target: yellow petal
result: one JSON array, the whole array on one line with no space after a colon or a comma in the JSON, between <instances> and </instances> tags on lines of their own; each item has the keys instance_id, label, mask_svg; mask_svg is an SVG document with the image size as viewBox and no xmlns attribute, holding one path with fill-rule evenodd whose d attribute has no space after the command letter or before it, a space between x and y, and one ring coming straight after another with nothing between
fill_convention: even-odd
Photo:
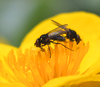
<instances>
[{"instance_id":1,"label":"yellow petal","mask_svg":"<svg viewBox=\"0 0 100 87\"><path fill-rule=\"evenodd\" d=\"M0 82L0 87L27 87L23 85L24 84L16 83L6 83Z\"/></svg>"},{"instance_id":2,"label":"yellow petal","mask_svg":"<svg viewBox=\"0 0 100 87\"><path fill-rule=\"evenodd\" d=\"M3 58L5 58L11 49L13 49L15 52L17 49L17 48L9 45L3 44L0 43L0 61L1 59L6 66L5 59Z\"/></svg>"},{"instance_id":3,"label":"yellow petal","mask_svg":"<svg viewBox=\"0 0 100 87\"><path fill-rule=\"evenodd\" d=\"M17 49L17 48L9 45L3 44L0 43L0 65L1 65L1 59L7 69L10 70L5 61L5 56L6 58L8 54L11 49L13 49L15 52ZM0 67L1 67L1 66L0 66Z\"/></svg>"},{"instance_id":4,"label":"yellow petal","mask_svg":"<svg viewBox=\"0 0 100 87\"><path fill-rule=\"evenodd\" d=\"M17 50L17 48L9 45L3 44L0 43L0 56L4 56L2 57L6 56L7 56L7 55L11 49ZM2 59L1 57L0 59Z\"/></svg>"},{"instance_id":5,"label":"yellow petal","mask_svg":"<svg viewBox=\"0 0 100 87\"><path fill-rule=\"evenodd\" d=\"M79 76L72 76L62 77L51 80L44 85L43 87L100 87L100 75L93 75L89 76L85 75L81 76L77 75Z\"/></svg>"},{"instance_id":6,"label":"yellow petal","mask_svg":"<svg viewBox=\"0 0 100 87\"><path fill-rule=\"evenodd\" d=\"M53 29L57 27L51 22L51 18L52 19L62 24L68 24L68 27L74 30L79 34L81 38L85 43L86 44L89 40L89 50L87 54L85 56L78 72L79 73L81 74L82 73L86 70L93 64L97 61L100 56L100 17L92 13L84 12L73 12L69 13L63 13L50 18L45 20L39 24L34 28L33 29L33 30L28 33L24 39L20 47L24 49L27 48L34 47L34 42L35 44L36 39L40 37L40 35L44 34Z\"/></svg>"},{"instance_id":7,"label":"yellow petal","mask_svg":"<svg viewBox=\"0 0 100 87\"><path fill-rule=\"evenodd\" d=\"M2 77L0 75L0 87L27 87L25 86L24 85L20 83L15 83L17 82L13 83L9 83L9 81L8 81Z\"/></svg>"},{"instance_id":8,"label":"yellow petal","mask_svg":"<svg viewBox=\"0 0 100 87\"><path fill-rule=\"evenodd\" d=\"M4 74L5 75L4 78L6 78L6 73L11 73L13 77L13 75L12 72L7 64L5 60L5 56L6 58L7 56L9 52L9 50L10 52L12 48L15 52L17 49L17 48L9 45L3 44L0 43L0 73ZM5 68L5 69L4 70L4 68ZM9 78L9 77L8 76L8 78Z\"/></svg>"}]
</instances>

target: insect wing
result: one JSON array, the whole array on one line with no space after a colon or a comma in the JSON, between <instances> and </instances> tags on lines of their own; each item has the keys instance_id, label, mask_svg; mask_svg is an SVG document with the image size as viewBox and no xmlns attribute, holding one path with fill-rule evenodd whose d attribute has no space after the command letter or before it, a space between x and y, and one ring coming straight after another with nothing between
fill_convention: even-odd
<instances>
[{"instance_id":1,"label":"insect wing","mask_svg":"<svg viewBox=\"0 0 100 87\"><path fill-rule=\"evenodd\" d=\"M69 26L67 25L69 24L65 24L63 25L53 20L51 20L54 24L63 29L67 31L69 31L69 29L65 27Z\"/></svg>"},{"instance_id":2,"label":"insect wing","mask_svg":"<svg viewBox=\"0 0 100 87\"><path fill-rule=\"evenodd\" d=\"M63 26L61 24L53 20L51 20L54 24L58 26Z\"/></svg>"},{"instance_id":3,"label":"insect wing","mask_svg":"<svg viewBox=\"0 0 100 87\"><path fill-rule=\"evenodd\" d=\"M62 27L58 27L52 30L53 31L48 32L48 37L50 38L61 35L62 34L66 34L67 31L61 28ZM67 25L62 25L65 27Z\"/></svg>"}]
</instances>

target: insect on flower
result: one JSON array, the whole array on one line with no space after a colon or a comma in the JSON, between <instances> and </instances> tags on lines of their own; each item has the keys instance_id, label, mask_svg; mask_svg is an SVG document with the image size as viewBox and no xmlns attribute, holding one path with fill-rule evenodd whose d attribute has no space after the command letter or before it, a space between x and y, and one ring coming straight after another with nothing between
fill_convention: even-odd
<instances>
[{"instance_id":1,"label":"insect on flower","mask_svg":"<svg viewBox=\"0 0 100 87\"><path fill-rule=\"evenodd\" d=\"M53 23L59 27L60 27L66 31L66 38L70 39L70 41L74 41L74 38L77 43L78 44L81 40L79 35L73 30L69 29L57 22L53 20L51 20ZM65 33L65 32L64 31L64 33Z\"/></svg>"},{"instance_id":2,"label":"insect on flower","mask_svg":"<svg viewBox=\"0 0 100 87\"><path fill-rule=\"evenodd\" d=\"M72 51L73 51L73 50L67 47L61 43L55 42L56 41L64 41L67 39L64 37L60 35L64 34L69 31L66 27L68 25L66 24L63 25L59 26L56 28L52 30L46 34L41 35L36 41L34 45L36 45L36 47L40 47L43 52L43 49L44 51L43 46L48 45L48 48L50 52L50 56L51 58L51 53L49 45L50 43L59 44L60 44L66 48Z\"/></svg>"}]
</instances>

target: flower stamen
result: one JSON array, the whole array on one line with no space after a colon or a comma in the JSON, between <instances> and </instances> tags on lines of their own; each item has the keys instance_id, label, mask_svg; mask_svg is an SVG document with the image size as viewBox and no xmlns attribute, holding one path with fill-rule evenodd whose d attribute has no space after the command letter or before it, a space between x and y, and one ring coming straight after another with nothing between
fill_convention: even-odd
<instances>
[{"instance_id":1,"label":"flower stamen","mask_svg":"<svg viewBox=\"0 0 100 87\"><path fill-rule=\"evenodd\" d=\"M73 51L72 51L59 44L60 45L56 44L55 43L54 47L53 49L50 45L51 57L50 59L49 51L47 46L46 45L45 50L43 53L41 50L37 49L29 48L31 49L26 49L24 53L23 53L20 48L16 53L18 53L15 55L13 50L10 51L6 59L5 60L9 67L12 72L13 72L14 76L15 77L11 76L10 78L14 81L11 81L8 79L6 79L10 82L11 82L15 81L20 82L25 85L29 87L35 86L38 87L43 85L50 80L54 78L60 77L62 76L75 75L77 71L82 60L87 52L89 47L89 43L85 46L82 40L77 46L76 42L74 42L66 41L69 43L60 42L69 48L75 50ZM0 61L0 66L3 67L2 63ZM1 72L0 74L4 76L5 75ZM5 72L7 71L2 71ZM16 76L16 79L15 78Z\"/></svg>"}]
</instances>

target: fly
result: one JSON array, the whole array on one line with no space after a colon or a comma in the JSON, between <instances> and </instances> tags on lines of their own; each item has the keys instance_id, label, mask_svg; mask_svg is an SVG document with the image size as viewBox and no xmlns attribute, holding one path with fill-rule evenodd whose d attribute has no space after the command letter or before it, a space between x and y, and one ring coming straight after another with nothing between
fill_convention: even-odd
<instances>
[{"instance_id":1,"label":"fly","mask_svg":"<svg viewBox=\"0 0 100 87\"><path fill-rule=\"evenodd\" d=\"M42 51L43 49L44 51L43 46L48 45L48 48L50 52L50 59L51 57L51 53L49 45L50 43L59 44L60 44L66 48L72 51L73 51L73 50L67 47L61 43L55 42L56 41L64 41L67 39L64 37L60 35L67 33L65 32L70 30L67 30L66 26L68 25L66 24L63 25L59 26L56 28L52 30L46 34L41 35L36 41L34 45L36 45L36 47L40 47ZM62 29L62 27L63 27L63 28ZM65 31L65 29L66 29L66 30Z\"/></svg>"}]
</instances>

